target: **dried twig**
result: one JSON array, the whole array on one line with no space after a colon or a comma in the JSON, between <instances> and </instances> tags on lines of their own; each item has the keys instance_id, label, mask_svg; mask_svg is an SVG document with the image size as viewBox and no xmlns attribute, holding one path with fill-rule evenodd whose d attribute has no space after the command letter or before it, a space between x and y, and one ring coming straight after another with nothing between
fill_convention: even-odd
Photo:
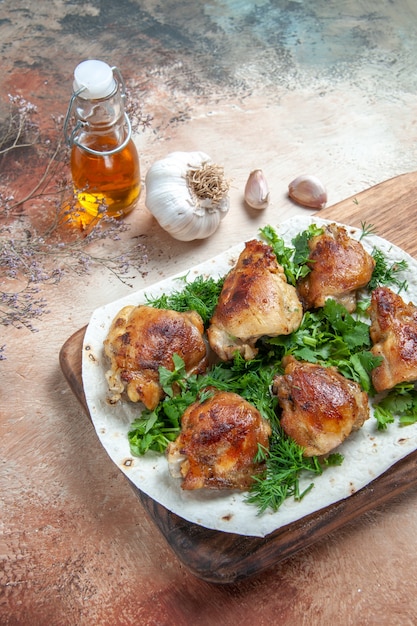
<instances>
[{"instance_id":1,"label":"dried twig","mask_svg":"<svg viewBox=\"0 0 417 626\"><path fill-rule=\"evenodd\" d=\"M11 151L30 146L36 149L42 159L41 151L45 145L56 145L48 157L41 176L31 191L17 201L7 190L0 194L0 324L35 331L32 321L48 312L47 304L42 292L42 285L59 283L68 273L82 275L90 272L93 266L103 267L127 285L133 279L132 272L146 275L148 256L145 244L135 243L128 251L124 242L121 252L117 252L117 242L121 240L120 234L129 228L125 222L106 217L104 206L98 218L90 222L87 230L74 229L75 202L71 184L66 177L58 179L59 168L68 167L68 150L59 138L63 130L56 128L56 136L43 143L39 129L32 119L37 109L22 98L10 96L10 119L0 129L0 154L4 160ZM42 211L50 216L44 232L38 232L31 218L33 203L43 200ZM135 127L147 127L151 120L136 110ZM101 242L105 243L103 255L98 254L96 248ZM5 359L5 345L0 347L0 360ZM12 283L19 286L15 289L11 288ZM110 244L114 248L108 254ZM83 210L77 207L77 213Z\"/></svg>"}]
</instances>

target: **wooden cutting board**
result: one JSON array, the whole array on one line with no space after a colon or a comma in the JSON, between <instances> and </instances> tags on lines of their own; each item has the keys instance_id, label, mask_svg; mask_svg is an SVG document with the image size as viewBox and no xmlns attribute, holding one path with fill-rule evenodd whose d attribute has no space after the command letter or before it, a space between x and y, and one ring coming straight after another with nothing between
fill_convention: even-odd
<instances>
[{"instance_id":1,"label":"wooden cutting board","mask_svg":"<svg viewBox=\"0 0 417 626\"><path fill-rule=\"evenodd\" d=\"M417 451L398 463L369 485L350 497L278 530L263 538L249 537L215 531L190 523L172 513L143 493L132 484L132 488L155 523L175 553L194 575L207 581L219 583L231 583L257 573L292 555L369 510L378 506L417 484ZM417 171L399 176L379 184L359 194L320 211L320 217L359 227L364 223L373 224L376 233L394 243L417 258ZM89 416L83 388L81 371L82 353L82 344L86 326L69 338L60 351L60 366L72 390Z\"/></svg>"}]
</instances>

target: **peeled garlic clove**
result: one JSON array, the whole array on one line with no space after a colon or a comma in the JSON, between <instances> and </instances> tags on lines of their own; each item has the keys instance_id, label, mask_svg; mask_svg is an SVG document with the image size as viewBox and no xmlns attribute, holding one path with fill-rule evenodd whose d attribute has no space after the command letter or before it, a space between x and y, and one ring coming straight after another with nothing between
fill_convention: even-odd
<instances>
[{"instance_id":1,"label":"peeled garlic clove","mask_svg":"<svg viewBox=\"0 0 417 626\"><path fill-rule=\"evenodd\" d=\"M289 185L289 197L299 204L307 207L321 209L327 204L327 191L319 179L314 176L306 175L301 175L294 179Z\"/></svg>"},{"instance_id":2,"label":"peeled garlic clove","mask_svg":"<svg viewBox=\"0 0 417 626\"><path fill-rule=\"evenodd\" d=\"M257 209L265 209L269 202L269 191L266 179L261 169L256 169L250 173L244 191L244 198L246 203L251 207Z\"/></svg>"}]
</instances>

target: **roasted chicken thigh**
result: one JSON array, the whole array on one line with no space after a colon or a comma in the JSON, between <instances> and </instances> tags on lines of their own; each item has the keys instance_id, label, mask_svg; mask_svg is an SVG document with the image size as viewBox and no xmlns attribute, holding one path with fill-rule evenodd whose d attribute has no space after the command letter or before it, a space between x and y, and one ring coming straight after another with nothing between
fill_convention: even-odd
<instances>
[{"instance_id":1,"label":"roasted chicken thigh","mask_svg":"<svg viewBox=\"0 0 417 626\"><path fill-rule=\"evenodd\" d=\"M300 326L303 312L302 307L294 287L287 283L283 268L278 264L275 254L270 246L258 240L251 240L245 244L236 265L227 275L214 313L208 329L208 339L211 347L223 361L232 359L236 350L246 359L253 359L258 351L254 344L263 336L275 336L289 334Z\"/></svg>"},{"instance_id":2,"label":"roasted chicken thigh","mask_svg":"<svg viewBox=\"0 0 417 626\"><path fill-rule=\"evenodd\" d=\"M400 382L409 382L417 380L417 307L411 302L406 304L402 298L387 287L379 287L372 292L371 303L369 310L371 320L370 333L371 339L374 345L371 350L374 355L382 357L382 363L371 371L373 386L378 392L390 389Z\"/></svg>"},{"instance_id":3,"label":"roasted chicken thigh","mask_svg":"<svg viewBox=\"0 0 417 626\"><path fill-rule=\"evenodd\" d=\"M285 433L295 440L304 450L304 456L323 455L328 453L339 445L354 431L359 429L370 415L367 395L356 382L346 379L333 367L326 367L316 364L296 361L291 355L283 358L284 374L275 376L273 383L273 391L277 396L282 411L280 422Z\"/></svg>"},{"instance_id":4,"label":"roasted chicken thigh","mask_svg":"<svg viewBox=\"0 0 417 626\"><path fill-rule=\"evenodd\" d=\"M373 257L365 250L361 243L348 236L345 228L333 223L326 226L323 233L312 237L308 243L310 251L308 264L311 269L310 273L299 281L297 285L297 291L305 310L324 306L326 299L330 297L344 306L350 313L356 309L356 292L370 281L375 264Z\"/></svg>"},{"instance_id":5,"label":"roasted chicken thigh","mask_svg":"<svg viewBox=\"0 0 417 626\"><path fill-rule=\"evenodd\" d=\"M200 315L193 311L181 313L170 310L161 310L147 306L125 306L114 319L104 343L104 353L110 360L111 366L106 375L113 402L118 401L124 389L132 402L142 402L148 410L155 408L164 395L159 380L159 367L163 366L171 371L175 367L172 358L175 353L182 358L188 373L203 373L207 367L207 347L203 337L204 328Z\"/></svg>"},{"instance_id":6,"label":"roasted chicken thigh","mask_svg":"<svg viewBox=\"0 0 417 626\"><path fill-rule=\"evenodd\" d=\"M182 477L182 489L191 490L203 488L244 490L249 488L253 481L253 476L259 472L262 466L254 462L259 443L268 450L271 431L269 422L263 418L256 408L236 393L214 390L213 395L201 402L196 402L187 408L181 419L181 432L175 441L168 445L167 456L171 474L176 478Z\"/></svg>"}]
</instances>

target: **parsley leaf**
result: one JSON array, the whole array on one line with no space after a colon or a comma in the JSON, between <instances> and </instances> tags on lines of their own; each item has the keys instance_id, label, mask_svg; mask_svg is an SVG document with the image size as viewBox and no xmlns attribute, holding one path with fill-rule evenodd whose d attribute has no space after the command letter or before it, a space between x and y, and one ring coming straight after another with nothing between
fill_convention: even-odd
<instances>
[{"instance_id":1,"label":"parsley leaf","mask_svg":"<svg viewBox=\"0 0 417 626\"><path fill-rule=\"evenodd\" d=\"M132 454L136 456L141 456L150 450L163 453L170 441L174 441L180 432L179 424L170 426L163 421L158 420L158 411L144 411L139 418L135 419L132 423L128 435L128 440Z\"/></svg>"},{"instance_id":2,"label":"parsley leaf","mask_svg":"<svg viewBox=\"0 0 417 626\"><path fill-rule=\"evenodd\" d=\"M338 466L342 465L344 459L343 455L337 452L336 453L332 453L330 454L322 460L322 464L326 466Z\"/></svg>"},{"instance_id":3,"label":"parsley leaf","mask_svg":"<svg viewBox=\"0 0 417 626\"><path fill-rule=\"evenodd\" d=\"M329 298L323 307L314 311L307 311L304 315L300 327L288 336L281 336L264 340L267 344L277 349L277 359L290 354L299 360L336 366L346 377L359 382L364 390L370 391L372 387L370 373L374 367L380 363L382 357L374 357L370 351L371 343L369 332L369 325L350 314L342 305Z\"/></svg>"},{"instance_id":4,"label":"parsley leaf","mask_svg":"<svg viewBox=\"0 0 417 626\"><path fill-rule=\"evenodd\" d=\"M187 375L185 368L185 364L182 358L175 353L172 357L174 367L172 371L165 367L161 366L159 369L159 381L164 392L171 398L174 394L174 390L176 384L181 388L185 388L185 379Z\"/></svg>"},{"instance_id":5,"label":"parsley leaf","mask_svg":"<svg viewBox=\"0 0 417 626\"><path fill-rule=\"evenodd\" d=\"M308 243L311 238L323 233L323 228L317 227L314 223L305 230L299 233L292 239L292 243L294 247L293 261L295 265L302 266L308 263L310 253L310 249Z\"/></svg>"},{"instance_id":6,"label":"parsley leaf","mask_svg":"<svg viewBox=\"0 0 417 626\"><path fill-rule=\"evenodd\" d=\"M394 422L394 416L392 412L388 410L381 406L374 406L374 416L377 421L377 430L386 430L389 424Z\"/></svg>"},{"instance_id":7,"label":"parsley leaf","mask_svg":"<svg viewBox=\"0 0 417 626\"><path fill-rule=\"evenodd\" d=\"M169 443L177 438L180 432L180 422L182 415L188 406L195 401L199 390L197 383L197 379L195 375L188 376L185 370L184 360L175 353L172 358L174 366L172 371L164 367L159 368L160 381L166 396L157 406L154 410L144 409L139 417L132 422L128 435L128 439L132 455L140 456L151 450L158 452L163 452Z\"/></svg>"},{"instance_id":8,"label":"parsley leaf","mask_svg":"<svg viewBox=\"0 0 417 626\"><path fill-rule=\"evenodd\" d=\"M309 239L323 232L323 229L318 227L313 223L304 231L296 235L292 241L293 247L288 247L283 240L269 224L260 230L261 235L272 248L277 258L278 263L283 267L288 283L294 286L300 278L305 276L311 271L308 265L309 250L308 243Z\"/></svg>"},{"instance_id":9,"label":"parsley leaf","mask_svg":"<svg viewBox=\"0 0 417 626\"><path fill-rule=\"evenodd\" d=\"M400 383L390 390L384 398L374 405L374 415L377 421L377 426L378 430L385 430L388 424L394 422L394 416L399 416L399 425L403 426L410 425L417 422L417 390L413 383Z\"/></svg>"}]
</instances>

